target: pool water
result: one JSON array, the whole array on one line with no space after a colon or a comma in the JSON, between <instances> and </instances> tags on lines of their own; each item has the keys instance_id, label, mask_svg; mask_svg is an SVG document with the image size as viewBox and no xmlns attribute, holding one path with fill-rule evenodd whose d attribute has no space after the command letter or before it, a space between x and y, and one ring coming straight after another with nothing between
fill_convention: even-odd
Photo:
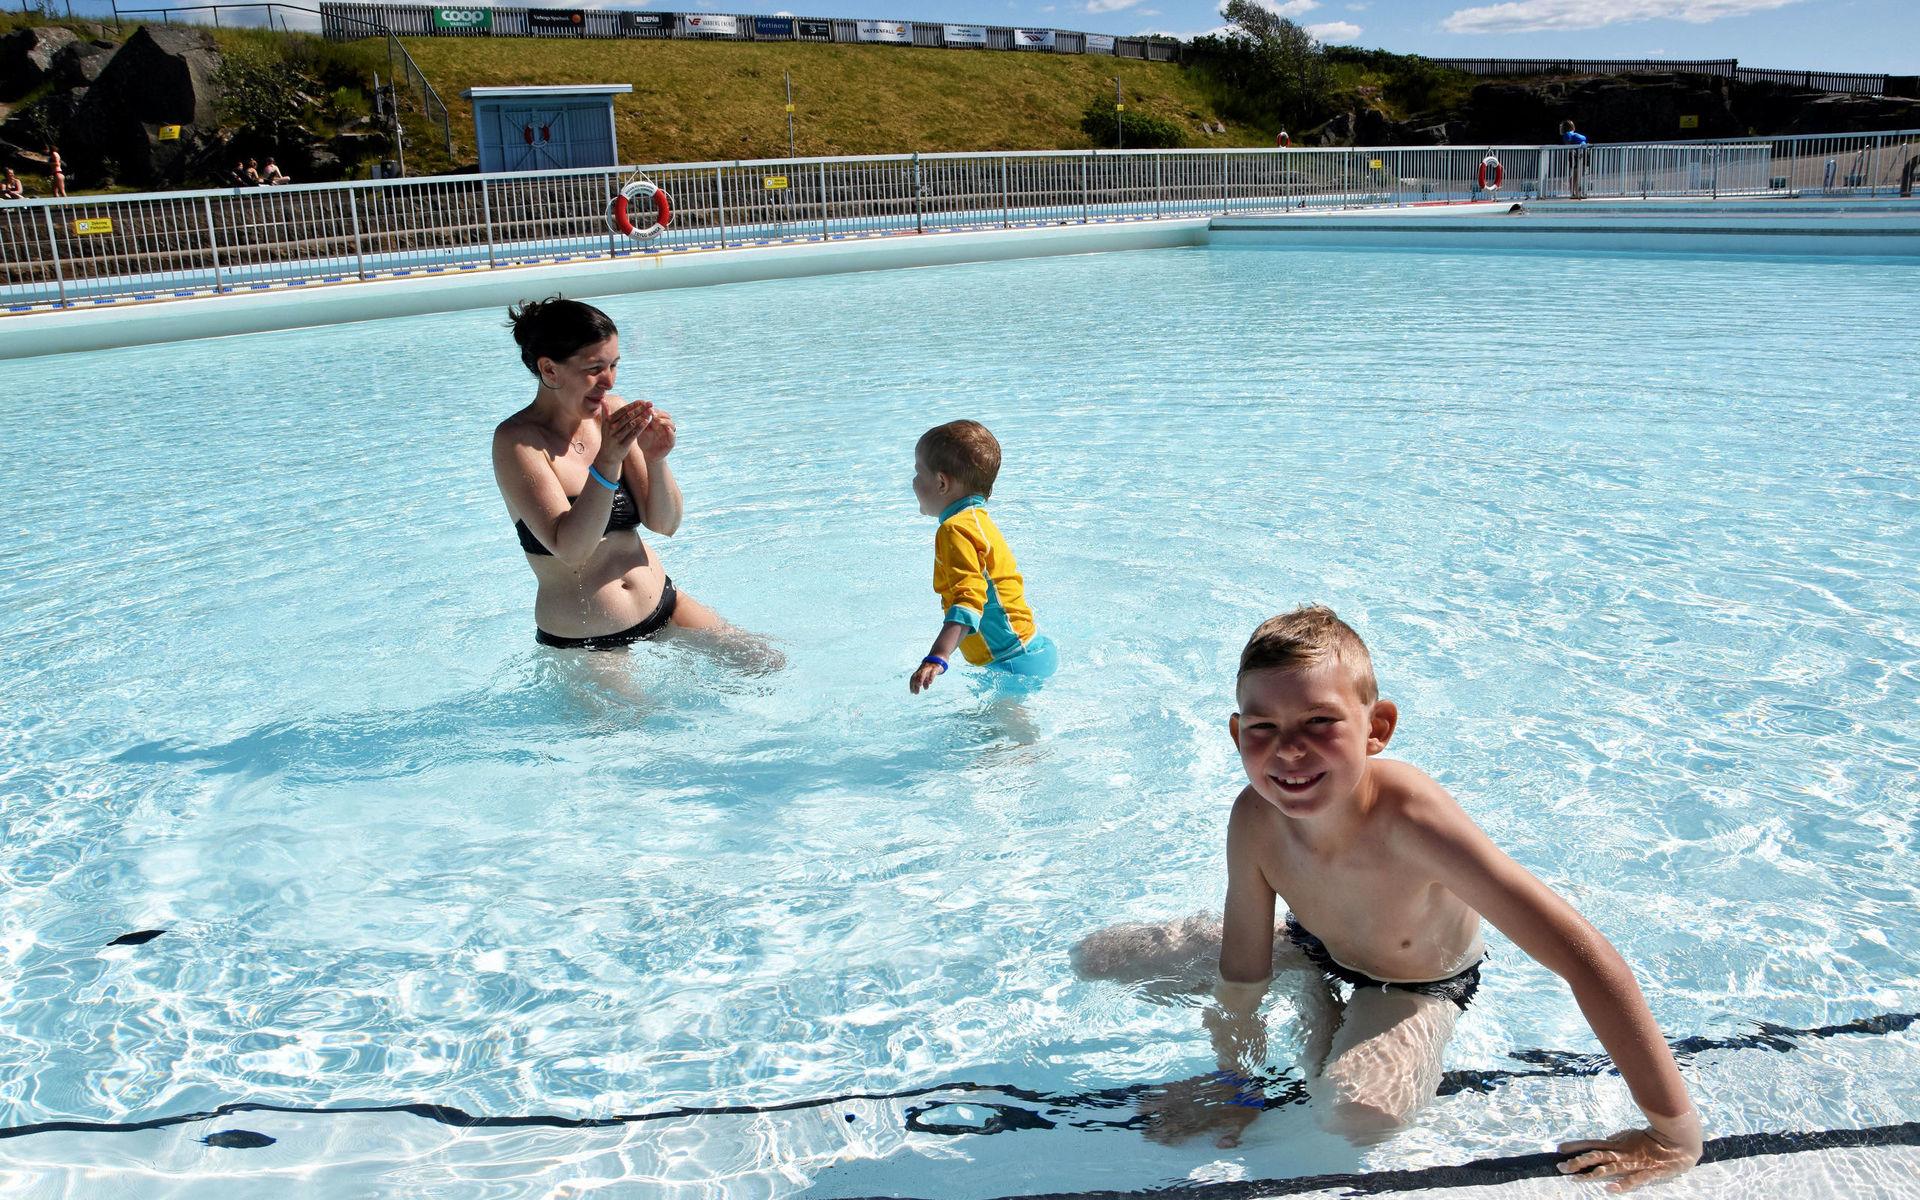
<instances>
[{"instance_id":1,"label":"pool water","mask_svg":"<svg viewBox=\"0 0 1920 1200\"><path fill-rule=\"evenodd\" d=\"M1896 262L1189 249L1024 261L630 295L602 302L624 331L621 390L672 410L688 516L678 537L652 540L679 587L783 648L787 670L750 676L671 643L589 660L533 645L532 585L488 468L489 431L533 391L496 310L0 364L9 553L0 582L0 1130L64 1121L138 1125L245 1101L302 1110L433 1103L479 1117L595 1118L748 1107L599 1132L542 1127L471 1161L407 1157L425 1117L289 1116L268 1150L201 1148L162 1171L189 1185L274 1153L306 1164L315 1195L553 1192L567 1178L740 1195L1000 1194L1420 1168L1605 1133L1633 1118L1618 1078L1576 1071L1507 1077L1598 1049L1564 986L1496 935L1481 997L1459 1025L1448 1066L1493 1081L1451 1091L1413 1131L1365 1152L1320 1138L1297 1108L1271 1112L1239 1151L1151 1146L1127 1122L1135 1089L1211 1066L1196 1009L1073 977L1067 951L1094 928L1218 908L1225 816L1240 776L1225 729L1237 650L1258 620L1305 601L1329 602L1363 632L1403 720L1391 750L1439 778L1505 849L1563 893L1621 948L1669 1037L1704 1039L1683 1064L1713 1136L1880 1129L1915 1119L1920 973L1914 814L1920 807L1920 289ZM918 433L959 415L985 420L1006 449L993 507L1064 668L1040 690L1014 694L957 670L916 699L905 680L938 627L930 535L908 488ZM136 1135L86 1130L0 1139L0 1179L53 1194L67 1166L126 1154ZM1288 1062L1285 996L1275 1001L1275 1065ZM369 1187L406 1160L420 1189Z\"/></svg>"}]
</instances>

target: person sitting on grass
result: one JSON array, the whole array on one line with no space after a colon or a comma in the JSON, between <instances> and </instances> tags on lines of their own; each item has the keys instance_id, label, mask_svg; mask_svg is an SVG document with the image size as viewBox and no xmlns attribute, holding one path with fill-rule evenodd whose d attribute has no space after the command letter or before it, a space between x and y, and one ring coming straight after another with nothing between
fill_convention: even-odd
<instances>
[{"instance_id":1,"label":"person sitting on grass","mask_svg":"<svg viewBox=\"0 0 1920 1200\"><path fill-rule=\"evenodd\" d=\"M269 185L283 185L292 183L291 178L283 173L276 163L274 158L270 156L266 160L263 175L265 183Z\"/></svg>"},{"instance_id":2,"label":"person sitting on grass","mask_svg":"<svg viewBox=\"0 0 1920 1200\"><path fill-rule=\"evenodd\" d=\"M1230 733L1249 781L1233 803L1226 834L1227 888L1223 922L1115 926L1087 938L1074 949L1075 968L1085 977L1141 980L1189 973L1217 945L1214 1004L1205 1015L1220 1070L1157 1090L1145 1103L1149 1136L1166 1143L1211 1131L1220 1147L1232 1147L1261 1111L1266 1029L1259 1014L1280 952L1287 968L1308 973L1303 1071L1323 1126L1363 1144L1398 1132L1437 1093L1443 1049L1480 983L1483 916L1538 962L1563 978L1646 1118L1646 1127L1561 1145L1560 1171L1607 1180L1619 1191L1680 1174L1698 1161L1703 1149L1701 1125L1670 1051L1627 964L1602 935L1557 894L1496 847L1440 784L1409 764L1377 758L1390 741L1400 715L1393 701L1380 697L1368 650L1358 634L1328 608L1313 605L1263 622L1242 650ZM1291 909L1276 930L1276 898ZM1352 988L1342 1007L1335 984Z\"/></svg>"},{"instance_id":3,"label":"person sitting on grass","mask_svg":"<svg viewBox=\"0 0 1920 1200\"><path fill-rule=\"evenodd\" d=\"M13 168L9 167L5 172L4 181L0 181L0 199L20 199L24 197L24 185Z\"/></svg>"}]
</instances>

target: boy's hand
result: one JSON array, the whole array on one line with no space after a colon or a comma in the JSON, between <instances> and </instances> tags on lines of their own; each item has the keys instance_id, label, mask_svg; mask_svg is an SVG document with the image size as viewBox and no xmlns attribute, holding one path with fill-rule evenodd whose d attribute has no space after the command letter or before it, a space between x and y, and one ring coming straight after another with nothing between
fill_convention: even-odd
<instances>
[{"instance_id":1,"label":"boy's hand","mask_svg":"<svg viewBox=\"0 0 1920 1200\"><path fill-rule=\"evenodd\" d=\"M1605 1140L1571 1142L1560 1145L1559 1153L1576 1156L1558 1163L1561 1173L1581 1173L1581 1179L1609 1179L1609 1190L1618 1193L1679 1175L1697 1163L1704 1149L1698 1118L1688 1113L1686 1118L1674 1119L1667 1130L1639 1129L1620 1132Z\"/></svg>"},{"instance_id":2,"label":"boy's hand","mask_svg":"<svg viewBox=\"0 0 1920 1200\"><path fill-rule=\"evenodd\" d=\"M941 672L937 664L922 662L911 674L909 680L910 693L917 694L930 687L932 682Z\"/></svg>"},{"instance_id":3,"label":"boy's hand","mask_svg":"<svg viewBox=\"0 0 1920 1200\"><path fill-rule=\"evenodd\" d=\"M1262 1112L1262 1098L1255 1084L1216 1072L1154 1089L1145 1094L1138 1107L1147 1120L1146 1136L1153 1141L1171 1146L1203 1133L1215 1132L1214 1147L1225 1149L1237 1146L1244 1131Z\"/></svg>"}]
</instances>

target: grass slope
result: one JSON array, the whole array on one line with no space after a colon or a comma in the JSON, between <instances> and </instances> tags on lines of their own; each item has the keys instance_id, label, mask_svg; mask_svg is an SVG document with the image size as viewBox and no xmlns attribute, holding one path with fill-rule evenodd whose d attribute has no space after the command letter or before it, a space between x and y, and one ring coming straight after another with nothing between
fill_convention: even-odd
<instances>
[{"instance_id":1,"label":"grass slope","mask_svg":"<svg viewBox=\"0 0 1920 1200\"><path fill-rule=\"evenodd\" d=\"M787 147L782 70L792 72L796 104L795 147L801 156L950 151L1073 149L1091 145L1079 124L1089 99L1111 92L1118 75L1129 105L1177 123L1193 147L1271 145L1271 132L1229 124L1226 134L1203 134L1199 124L1222 120L1189 76L1177 65L1093 56L801 43L745 43L644 40L407 38L406 46L453 113L457 159L470 162L476 157L470 105L459 96L468 87L542 84L632 83L634 92L614 99L621 159L639 163L785 157Z\"/></svg>"}]
</instances>

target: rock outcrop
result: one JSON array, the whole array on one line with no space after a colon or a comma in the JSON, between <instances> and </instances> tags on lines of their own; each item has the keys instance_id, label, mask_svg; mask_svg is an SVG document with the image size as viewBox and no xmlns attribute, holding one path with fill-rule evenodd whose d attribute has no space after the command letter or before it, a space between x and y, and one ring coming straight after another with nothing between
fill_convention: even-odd
<instances>
[{"instance_id":1,"label":"rock outcrop","mask_svg":"<svg viewBox=\"0 0 1920 1200\"><path fill-rule=\"evenodd\" d=\"M81 40L74 32L62 27L20 28L0 39L0 100L16 99L38 87L53 74L55 61L62 51Z\"/></svg>"},{"instance_id":2,"label":"rock outcrop","mask_svg":"<svg viewBox=\"0 0 1920 1200\"><path fill-rule=\"evenodd\" d=\"M72 158L84 174L113 177L117 181L145 185L181 183L194 156L218 131L215 78L221 58L209 34L196 29L142 26L118 49L90 89L65 130ZM181 126L179 138L160 139L162 128Z\"/></svg>"}]
</instances>

